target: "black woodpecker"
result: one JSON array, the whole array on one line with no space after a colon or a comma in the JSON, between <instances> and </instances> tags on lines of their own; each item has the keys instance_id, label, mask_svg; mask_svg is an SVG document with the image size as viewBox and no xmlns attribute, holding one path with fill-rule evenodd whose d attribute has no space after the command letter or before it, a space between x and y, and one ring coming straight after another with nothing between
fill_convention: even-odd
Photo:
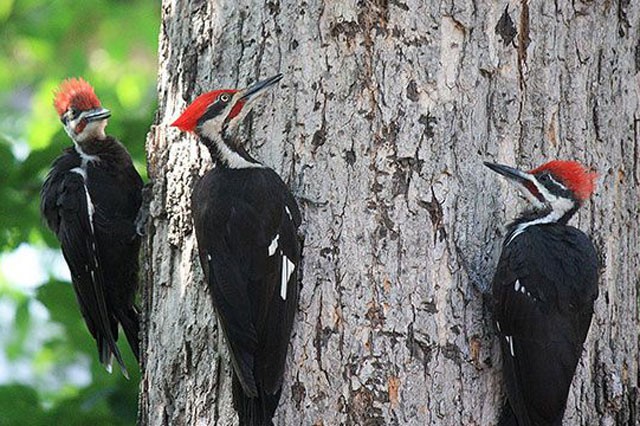
<instances>
[{"instance_id":1,"label":"black woodpecker","mask_svg":"<svg viewBox=\"0 0 640 426\"><path fill-rule=\"evenodd\" d=\"M569 390L592 318L594 302L598 295L598 260L594 246L587 235L567 223L583 202L589 198L594 189L596 175L575 161L552 161L528 172L502 165L484 163L492 170L506 177L520 189L534 207L510 224L492 285L494 312L503 358L503 373L506 386L507 399L499 422L499 426L561 425Z\"/></svg>"},{"instance_id":2,"label":"black woodpecker","mask_svg":"<svg viewBox=\"0 0 640 426\"><path fill-rule=\"evenodd\" d=\"M54 162L41 191L41 212L48 226L55 234L60 242L63 254L71 273L72 282L82 315L90 332L96 341L100 360L110 372L114 356L124 375L129 377L116 342L118 338L118 323L122 327L135 356L139 359L139 319L134 300L138 284L138 259L140 239L136 231L135 219L140 208L143 183L125 147L116 139L104 133L110 111L102 107L92 87L83 79L68 79L61 84L55 95L54 104L66 132L74 142Z\"/></svg>"},{"instance_id":3,"label":"black woodpecker","mask_svg":"<svg viewBox=\"0 0 640 426\"><path fill-rule=\"evenodd\" d=\"M301 216L295 199L279 175L250 156L238 140L238 125L249 111L254 101L283 78L280 74L241 90L217 90L198 96L172 125L181 130L195 133L210 152L215 166L198 181L192 195L192 209L200 259L213 303L230 349L233 368L233 401L242 426L270 425L280 397L286 356L299 296L297 276L301 250L297 237Z\"/></svg>"}]
</instances>

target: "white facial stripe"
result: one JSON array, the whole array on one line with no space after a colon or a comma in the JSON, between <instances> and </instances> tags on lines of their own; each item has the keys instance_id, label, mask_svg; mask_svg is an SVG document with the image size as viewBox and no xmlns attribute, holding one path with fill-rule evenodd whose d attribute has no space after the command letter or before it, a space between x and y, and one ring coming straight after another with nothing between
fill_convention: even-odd
<instances>
[{"instance_id":1,"label":"white facial stripe","mask_svg":"<svg viewBox=\"0 0 640 426\"><path fill-rule=\"evenodd\" d=\"M221 117L215 117L210 119L203 123L200 127L200 133L204 136L211 140L215 140L219 139L221 134L222 126L223 121Z\"/></svg>"},{"instance_id":2,"label":"white facial stripe","mask_svg":"<svg viewBox=\"0 0 640 426\"><path fill-rule=\"evenodd\" d=\"M264 166L259 163L255 163L248 161L241 156L236 152L231 150L227 145L217 139L216 138L215 142L219 149L222 158L226 160L229 168L234 168L238 169L247 168L263 168Z\"/></svg>"},{"instance_id":3,"label":"white facial stripe","mask_svg":"<svg viewBox=\"0 0 640 426\"><path fill-rule=\"evenodd\" d=\"M544 205L537 197L532 194L530 190L525 187L524 184L516 180L509 179L508 182L516 186L517 188L525 197L531 204L533 204L536 209L543 209ZM530 182L537 188L539 186L536 180L531 175L527 175L522 177Z\"/></svg>"},{"instance_id":4,"label":"white facial stripe","mask_svg":"<svg viewBox=\"0 0 640 426\"><path fill-rule=\"evenodd\" d=\"M224 120L220 117L215 117L204 122L200 128L201 134L210 140L213 141L220 154L220 159L227 164L228 167L237 169L248 168L263 168L264 166L259 163L254 163L246 160L236 152L230 149L221 139L221 128Z\"/></svg>"},{"instance_id":5,"label":"white facial stripe","mask_svg":"<svg viewBox=\"0 0 640 426\"><path fill-rule=\"evenodd\" d=\"M574 208L575 204L573 200L567 198L557 197L551 195L552 199L548 200L551 207L550 213L542 217L532 221L519 224L506 245L511 243L516 237L525 231L528 227L536 225L552 223L556 222L562 218L567 212Z\"/></svg>"},{"instance_id":6,"label":"white facial stripe","mask_svg":"<svg viewBox=\"0 0 640 426\"><path fill-rule=\"evenodd\" d=\"M552 197L556 197L551 194L551 193L546 187L538 182L537 179L532 178L530 180L535 186L537 190L538 190L545 200L549 201Z\"/></svg>"},{"instance_id":7,"label":"white facial stripe","mask_svg":"<svg viewBox=\"0 0 640 426\"><path fill-rule=\"evenodd\" d=\"M565 191L569 189L564 185L555 179L552 175L548 175L550 180L556 185Z\"/></svg>"}]
</instances>

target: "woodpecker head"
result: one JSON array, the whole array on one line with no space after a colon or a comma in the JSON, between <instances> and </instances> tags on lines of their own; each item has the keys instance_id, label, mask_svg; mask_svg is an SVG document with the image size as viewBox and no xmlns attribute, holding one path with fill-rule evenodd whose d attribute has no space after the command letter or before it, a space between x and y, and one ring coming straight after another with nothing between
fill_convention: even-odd
<instances>
[{"instance_id":1,"label":"woodpecker head","mask_svg":"<svg viewBox=\"0 0 640 426\"><path fill-rule=\"evenodd\" d=\"M90 84L81 78L71 78L63 81L55 92L54 105L66 132L76 143L80 143L90 139L105 139L105 128L111 113L108 109L102 108L99 100Z\"/></svg>"},{"instance_id":2,"label":"woodpecker head","mask_svg":"<svg viewBox=\"0 0 640 426\"><path fill-rule=\"evenodd\" d=\"M201 95L194 100L180 116L170 125L176 127L183 131L191 131L202 137L212 140L220 140L227 141L232 139L239 124L251 109L255 100L265 93L267 89L273 86L282 79L282 74L277 74L276 76L260 81L247 88L240 90L229 89L212 91Z\"/></svg>"},{"instance_id":3,"label":"woodpecker head","mask_svg":"<svg viewBox=\"0 0 640 426\"><path fill-rule=\"evenodd\" d=\"M555 213L559 221L566 213L575 211L594 191L597 174L588 170L578 162L572 161L561 161L555 160L527 172L503 165L485 162L484 164L494 171L506 177L520 189L525 196L533 205L536 210L547 210Z\"/></svg>"}]
</instances>

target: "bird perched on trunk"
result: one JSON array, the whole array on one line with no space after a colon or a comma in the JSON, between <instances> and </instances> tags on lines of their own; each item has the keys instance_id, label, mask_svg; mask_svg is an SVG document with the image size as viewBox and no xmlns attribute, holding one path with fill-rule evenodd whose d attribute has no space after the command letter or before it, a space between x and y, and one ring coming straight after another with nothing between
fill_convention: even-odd
<instances>
[{"instance_id":1,"label":"bird perched on trunk","mask_svg":"<svg viewBox=\"0 0 640 426\"><path fill-rule=\"evenodd\" d=\"M301 219L296 201L285 184L275 172L250 156L237 138L238 125L249 111L256 99L282 78L280 74L242 90L218 90L200 95L172 125L182 130L195 133L210 152L215 167L204 175L195 186L192 196L192 209L200 259L211 296L230 349L233 368L233 400L241 425L270 425L280 397L287 350L298 301L297 269L300 261L300 247L296 236Z\"/></svg>"},{"instance_id":2,"label":"bird perched on trunk","mask_svg":"<svg viewBox=\"0 0 640 426\"><path fill-rule=\"evenodd\" d=\"M41 191L41 212L47 224L60 241L64 257L70 269L72 281L81 312L89 330L96 341L100 360L110 372L114 356L126 377L129 377L116 342L118 338L118 323L122 327L135 356L139 359L139 321L134 299L138 284L138 257L140 242L135 223L141 203L142 179L135 169L130 156L124 146L116 139L104 133L110 111L102 107L92 87L85 80L72 78L64 81L56 91L54 105L66 132L74 142L55 161Z\"/></svg>"},{"instance_id":3,"label":"bird perched on trunk","mask_svg":"<svg viewBox=\"0 0 640 426\"><path fill-rule=\"evenodd\" d=\"M583 202L588 199L594 190L596 174L588 171L581 164L571 161L552 161L528 172L502 165L485 163L487 167L507 178L519 188L533 205L533 209L524 213L509 226L492 287L494 309L503 357L503 369L508 401L503 409L499 426L561 425L569 390L591 321L594 302L598 295L598 261L594 245L583 232L566 224Z\"/></svg>"}]
</instances>

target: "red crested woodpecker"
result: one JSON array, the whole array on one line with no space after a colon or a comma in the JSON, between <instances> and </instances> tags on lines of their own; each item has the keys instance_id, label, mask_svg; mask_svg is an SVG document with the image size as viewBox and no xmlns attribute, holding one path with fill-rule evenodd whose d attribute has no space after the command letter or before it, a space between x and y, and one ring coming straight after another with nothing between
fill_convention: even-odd
<instances>
[{"instance_id":1,"label":"red crested woodpecker","mask_svg":"<svg viewBox=\"0 0 640 426\"><path fill-rule=\"evenodd\" d=\"M485 163L487 167L507 178L518 187L533 205L533 209L524 213L508 227L508 231L492 285L494 311L503 357L503 369L508 401L505 405L499 422L500 426L561 425L569 390L592 318L594 302L598 295L598 258L593 244L584 232L566 224L582 203L589 198L594 189L596 175L575 161L552 161L527 172L502 165Z\"/></svg>"},{"instance_id":2,"label":"red crested woodpecker","mask_svg":"<svg viewBox=\"0 0 640 426\"><path fill-rule=\"evenodd\" d=\"M270 425L280 397L288 345L298 301L297 273L301 249L296 235L301 218L297 203L286 185L276 173L250 156L237 139L237 127L256 99L281 79L283 75L279 74L242 90L218 90L198 96L172 125L182 130L195 133L211 154L215 167L204 175L195 186L192 196L192 208L200 259L211 296L230 349L233 369L233 400L241 425L259 426Z\"/></svg>"},{"instance_id":3,"label":"red crested woodpecker","mask_svg":"<svg viewBox=\"0 0 640 426\"><path fill-rule=\"evenodd\" d=\"M140 241L135 222L142 200L141 192L143 184L125 147L116 139L104 133L110 111L102 107L92 87L85 80L72 78L64 81L56 91L54 105L66 132L73 141L73 146L66 149L54 162L41 191L41 212L48 226L56 235L61 245L63 254L71 273L73 287L83 316L89 330L96 341L100 360L110 372L114 356L124 375L128 375L117 344L119 323L135 355L139 359L139 321L134 299L138 284L138 257Z\"/></svg>"}]
</instances>

